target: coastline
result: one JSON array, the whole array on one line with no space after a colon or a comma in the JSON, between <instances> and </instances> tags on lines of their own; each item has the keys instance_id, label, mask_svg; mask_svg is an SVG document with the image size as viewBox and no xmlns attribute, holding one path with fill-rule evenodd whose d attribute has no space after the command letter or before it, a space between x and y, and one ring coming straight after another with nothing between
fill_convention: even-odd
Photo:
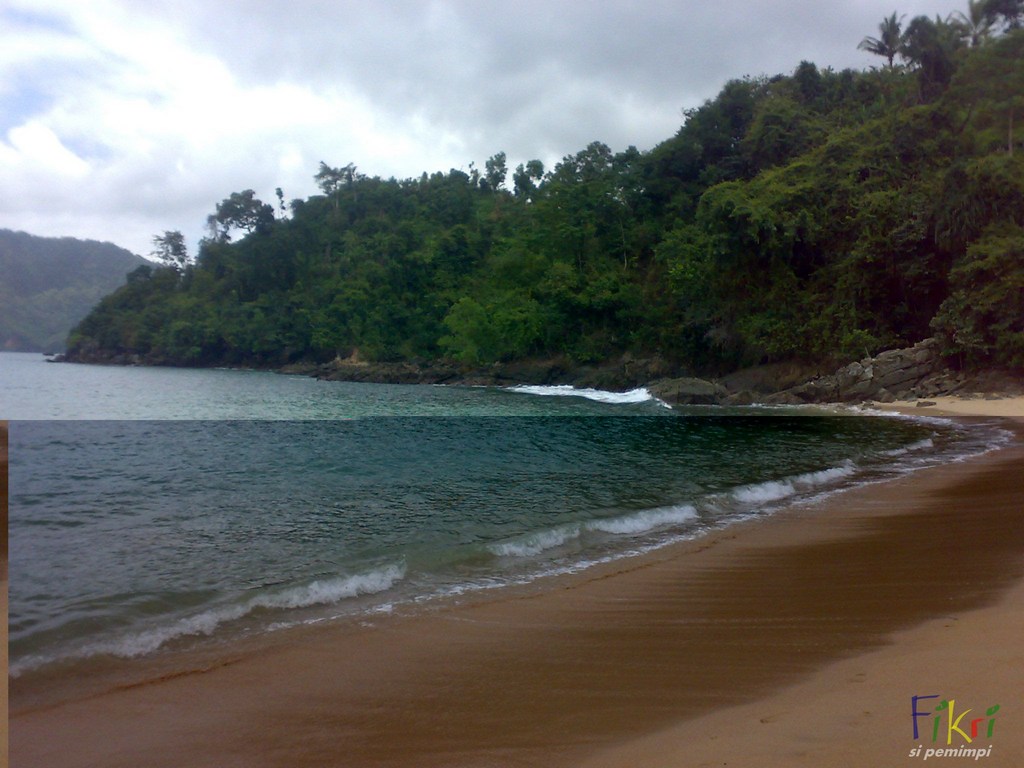
<instances>
[{"instance_id":1,"label":"coastline","mask_svg":"<svg viewBox=\"0 0 1024 768\"><path fill-rule=\"evenodd\" d=\"M286 643L238 655L228 663L42 709L21 709L11 719L14 764L193 765L581 765L659 765L676 749L668 764L697 765L691 750L701 743L710 761L743 765L762 743L773 765L787 764L753 726L785 722L798 741L820 741L808 764L848 764L845 751L864 739L864 732L839 727L858 718L849 695L867 690L854 675L836 697L845 709L832 711L833 729L822 731L816 702L829 699L820 683L856 661L868 665L935 621L982 625L981 638L1005 655L1014 649L990 629L1020 605L1024 544L1017 501L1024 451L1019 441L993 454L847 492L814 506L797 507L770 520L749 524L536 590L416 617L385 618L373 626L313 628L292 633ZM942 680L933 665L926 691L905 691L882 680L872 732L880 759L893 764L905 758L906 698L970 679L963 701L1001 695L1004 677L994 652L975 678L975 658ZM995 742L1000 761L1020 748L1010 741L1020 704L1004 696L1005 722ZM803 703L787 718L761 723L746 716L787 694ZM934 642L937 658L956 659L960 636ZM715 750L744 736L754 740L728 760Z\"/></svg>"},{"instance_id":2,"label":"coastline","mask_svg":"<svg viewBox=\"0 0 1024 768\"><path fill-rule=\"evenodd\" d=\"M1019 372L993 368L959 372L949 367L941 354L942 343L936 338L927 338L907 348L887 350L851 363L833 372L823 372L822 363L796 362L770 363L705 377L660 357L637 357L628 351L593 364L577 363L564 356L520 359L474 367L448 360L373 362L361 359L357 352L322 363L298 362L275 366L243 366L237 370L259 370L340 382L464 386L566 386L622 392L643 387L667 405L792 405L877 404L899 408L933 400L958 401L979 398L1024 397L1024 385ZM171 361L119 354L84 355L67 353L50 358L47 362L72 362L105 365L138 366L174 365Z\"/></svg>"}]
</instances>

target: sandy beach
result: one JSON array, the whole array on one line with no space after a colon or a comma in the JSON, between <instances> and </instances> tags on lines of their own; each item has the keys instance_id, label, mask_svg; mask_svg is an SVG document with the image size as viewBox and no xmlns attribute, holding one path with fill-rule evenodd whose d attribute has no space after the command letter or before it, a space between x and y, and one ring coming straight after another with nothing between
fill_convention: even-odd
<instances>
[{"instance_id":1,"label":"sandy beach","mask_svg":"<svg viewBox=\"0 0 1024 768\"><path fill-rule=\"evenodd\" d=\"M20 766L478 766L897 766L930 759L949 766L969 761L995 767L1024 765L1024 444L1019 438L1012 446L984 456L854 490L648 556L493 599L359 624L309 628L283 633L272 641L133 683L41 704L32 692L12 684L11 765ZM976 413L1015 417L1007 424L1024 430L1024 400L963 401ZM912 409L912 413L956 413L956 402ZM951 709L963 733L980 732L970 743L946 722ZM935 755L948 744L959 756ZM966 747L987 754L964 756Z\"/></svg>"},{"instance_id":2,"label":"sandy beach","mask_svg":"<svg viewBox=\"0 0 1024 768\"><path fill-rule=\"evenodd\" d=\"M872 408L902 412L911 415L977 416L987 416L1016 419L1024 419L1024 397L974 397L966 398L951 396L941 396L911 403L899 402L884 404L873 404Z\"/></svg>"}]
</instances>

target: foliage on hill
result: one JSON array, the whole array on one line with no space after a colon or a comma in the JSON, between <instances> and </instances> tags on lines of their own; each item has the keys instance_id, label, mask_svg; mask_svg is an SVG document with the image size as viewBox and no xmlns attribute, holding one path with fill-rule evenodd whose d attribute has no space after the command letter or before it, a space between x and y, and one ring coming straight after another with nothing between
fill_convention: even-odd
<instances>
[{"instance_id":1,"label":"foliage on hill","mask_svg":"<svg viewBox=\"0 0 1024 768\"><path fill-rule=\"evenodd\" d=\"M123 284L127 273L146 260L112 244L68 238L45 238L8 230L0 230L0 348L12 351L32 351L55 352L62 350L69 331L79 323L101 299Z\"/></svg>"},{"instance_id":2,"label":"foliage on hill","mask_svg":"<svg viewBox=\"0 0 1024 768\"><path fill-rule=\"evenodd\" d=\"M953 361L1024 366L1024 159L1019 138L1024 105L1024 7L1013 0L997 0L984 34L957 19L914 18L904 31L894 15L898 46L884 67L865 72L821 70L805 61L789 76L737 79L687 117L676 135L647 152L613 150L596 141L546 172L537 160L508 171L504 152L489 158L483 172L453 170L406 180L384 179L322 164L316 178L324 194L274 207L245 192L231 194L209 218L211 233L191 264L171 232L155 240L168 267L139 269L78 326L68 342L72 356L130 354L155 363L274 365L357 354L370 360L455 360L470 364L558 354L585 363L626 351L661 356L692 368L720 370L745 364L792 359L835 361L940 334Z\"/></svg>"}]
</instances>

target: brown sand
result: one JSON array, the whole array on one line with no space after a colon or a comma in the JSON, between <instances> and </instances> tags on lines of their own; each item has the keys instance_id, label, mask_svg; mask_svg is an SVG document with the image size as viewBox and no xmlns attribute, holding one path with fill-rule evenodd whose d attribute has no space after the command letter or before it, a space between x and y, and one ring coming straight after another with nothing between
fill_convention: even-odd
<instances>
[{"instance_id":1,"label":"brown sand","mask_svg":"<svg viewBox=\"0 0 1024 768\"><path fill-rule=\"evenodd\" d=\"M912 739L909 698L916 693L956 697L958 710L1001 705L988 766L1024 766L1024 712L1021 649L1024 564L1024 447L1017 445L992 455L834 497L820 509L806 507L633 563L563 582L542 592L505 596L489 603L450 607L430 615L382 619L374 626L329 627L295 632L274 647L239 653L230 663L42 708L20 707L16 686L10 736L13 766L531 766L794 765L881 766L908 762Z\"/></svg>"},{"instance_id":2,"label":"brown sand","mask_svg":"<svg viewBox=\"0 0 1024 768\"><path fill-rule=\"evenodd\" d=\"M1001 397L995 396L966 398L953 396L941 396L913 402L897 402L889 404L876 404L872 407L887 410L895 410L914 415L984 416L990 416L1012 418L1024 418L1024 397Z\"/></svg>"}]
</instances>

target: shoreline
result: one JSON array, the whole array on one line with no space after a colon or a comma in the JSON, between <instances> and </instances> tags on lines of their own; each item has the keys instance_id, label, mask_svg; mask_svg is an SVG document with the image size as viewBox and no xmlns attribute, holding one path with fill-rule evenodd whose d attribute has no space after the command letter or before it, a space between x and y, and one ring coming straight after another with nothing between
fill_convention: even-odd
<instances>
[{"instance_id":1,"label":"shoreline","mask_svg":"<svg viewBox=\"0 0 1024 768\"><path fill-rule=\"evenodd\" d=\"M938 354L938 340L927 338L908 348L887 350L823 375L823 363L795 362L765 364L713 375L699 374L656 356L644 359L625 352L594 364L576 363L563 356L530 358L470 367L448 360L371 362L360 359L357 353L320 364L308 361L276 365L237 364L225 367L230 370L270 372L285 375L298 375L332 382L487 387L538 386L604 390L617 393L643 388L670 407L676 405L714 405L731 406L764 405L810 406L859 405L901 410L937 400L958 403L980 398L1015 400L1024 397L1024 383L1019 372L993 368L959 371L948 368ZM170 362L123 355L78 358L59 353L46 361L108 366L180 367ZM964 412L979 415L997 415L990 410L973 408ZM206 365L197 368L217 368L222 366Z\"/></svg>"},{"instance_id":2,"label":"shoreline","mask_svg":"<svg viewBox=\"0 0 1024 768\"><path fill-rule=\"evenodd\" d=\"M761 702L806 684L850 661L899 645L901 634L950 612L971 612L996 600L1024 578L1024 531L1017 535L1005 494L1018 492L1024 449L1019 440L1010 447L945 468L927 469L880 485L857 488L814 506L802 507L653 553L641 559L549 585L543 592L523 592L425 615L381 620L372 627L312 628L288 636L290 642L240 655L229 664L16 715L11 720L15 764L194 765L578 765L585 759L606 760L601 765L660 764L615 759L616 752L640 756L651 738L686 745L675 729ZM881 727L882 742L900 743L901 720ZM948 503L953 499L973 509L970 527ZM948 575L935 570L941 557L953 557ZM898 750L884 753L893 763L905 755ZM842 744L830 745L841 759Z\"/></svg>"},{"instance_id":3,"label":"shoreline","mask_svg":"<svg viewBox=\"0 0 1024 768\"><path fill-rule=\"evenodd\" d=\"M1018 396L991 395L986 397L975 397L969 398L953 396L939 396L913 402L872 403L871 408L882 411L898 412L913 416L926 416L933 415L957 418L972 417L989 417L1015 420L1019 422L1024 420L1024 397Z\"/></svg>"},{"instance_id":4,"label":"shoreline","mask_svg":"<svg viewBox=\"0 0 1024 768\"><path fill-rule=\"evenodd\" d=\"M771 479L749 486L736 486L731 494L711 493L674 502L685 508L711 509L723 518L698 524L693 530L656 535L647 530L622 534L598 547L592 542L568 561L544 561L487 579L482 577L433 582L433 588L413 592L403 591L404 576L394 585L364 598L362 608L334 609L327 604L319 615L315 604L297 621L283 614L250 621L248 607L242 621L232 624L234 617L222 618L226 613L203 613L194 624L210 628L196 631L186 626L177 634L167 634L158 649L130 655L133 648L125 641L109 655L88 646L82 654L39 656L23 653L15 665L11 685L21 709L45 706L68 699L92 695L106 688L136 684L146 678L178 673L182 664L216 665L227 652L218 649L241 647L249 650L279 643L278 638L309 625L340 625L379 618L382 614L406 616L435 612L454 605L495 601L495 596L542 592L563 581L586 581L595 573L612 572L657 555L661 550L674 551L692 541L697 547L744 525L758 525L769 517L810 502L917 471L936 462L937 448L929 437L912 444L912 448L894 451L886 465L839 460L816 471ZM900 421L879 413L841 406L785 407L784 415L831 418L866 416L883 421ZM983 434L989 433L987 438L970 437L971 447L957 449L946 457L958 461L978 450L991 450L1006 439L1007 432L985 419ZM587 524L552 523L552 528L539 530L538 536L582 538L584 533L565 534L571 528L587 529ZM749 488L755 501L736 501L734 494ZM636 511L638 519L664 510L660 507ZM364 576L378 577L394 565L387 564ZM421 573L412 574L408 582L426 585ZM950 430L951 420L943 418L935 429ZM736 504L730 514L723 514L730 504ZM743 415L733 408L727 415ZM507 540L518 544L523 536ZM909 459L895 457L909 452ZM703 407L689 410L704 413Z\"/></svg>"}]
</instances>

